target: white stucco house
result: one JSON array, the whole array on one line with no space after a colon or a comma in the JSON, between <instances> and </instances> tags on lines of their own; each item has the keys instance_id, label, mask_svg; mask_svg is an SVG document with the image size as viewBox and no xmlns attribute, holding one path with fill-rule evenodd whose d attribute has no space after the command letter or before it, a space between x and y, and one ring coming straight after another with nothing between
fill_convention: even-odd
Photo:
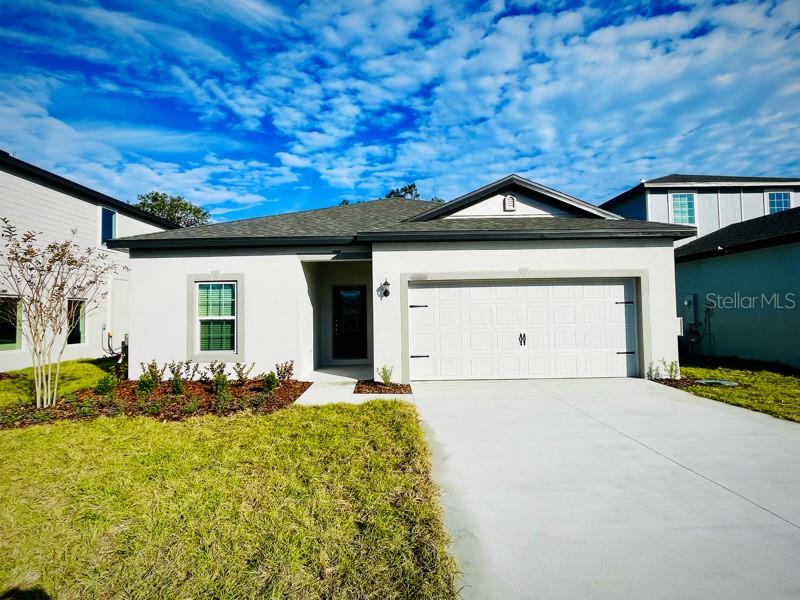
<instances>
[{"instance_id":1,"label":"white stucco house","mask_svg":"<svg viewBox=\"0 0 800 600\"><path fill-rule=\"evenodd\" d=\"M643 376L651 362L677 360L678 321L675 308L673 241L695 234L694 227L629 220L514 174L444 204L394 198L128 237L109 241L109 247L129 250L131 259L130 376L137 377L139 361L210 360L255 362L257 371L272 370L275 363L294 359L296 377L332 366L392 367L394 381L505 378Z\"/></svg>"},{"instance_id":2,"label":"white stucco house","mask_svg":"<svg viewBox=\"0 0 800 600\"><path fill-rule=\"evenodd\" d=\"M102 357L112 344L117 350L128 331L129 273L121 269L129 263L128 250L107 248L107 243L112 237L152 233L175 228L174 224L123 202L18 159L0 149L0 216L8 219L20 232L35 231L42 243L71 239L73 229L77 229L76 242L84 246L103 248L120 268L107 287L108 294L99 310L83 315L68 334L64 360ZM30 351L22 334L24 316L15 297L0 294L0 302L7 304L1 314L18 313L16 324L11 319L0 319L0 372L31 366ZM71 301L82 302L79 298Z\"/></svg>"}]
</instances>

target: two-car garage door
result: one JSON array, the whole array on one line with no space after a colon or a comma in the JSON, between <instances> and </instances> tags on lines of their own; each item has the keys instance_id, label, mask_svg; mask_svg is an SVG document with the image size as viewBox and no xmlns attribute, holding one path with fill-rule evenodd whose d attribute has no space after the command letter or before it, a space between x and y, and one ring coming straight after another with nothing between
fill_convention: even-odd
<instances>
[{"instance_id":1,"label":"two-car garage door","mask_svg":"<svg viewBox=\"0 0 800 600\"><path fill-rule=\"evenodd\" d=\"M409 325L410 375L413 380L545 378L572 377L615 377L636 376L638 370L635 289L633 280L593 280L529 281L503 282L456 282L412 285L409 289Z\"/></svg>"}]
</instances>

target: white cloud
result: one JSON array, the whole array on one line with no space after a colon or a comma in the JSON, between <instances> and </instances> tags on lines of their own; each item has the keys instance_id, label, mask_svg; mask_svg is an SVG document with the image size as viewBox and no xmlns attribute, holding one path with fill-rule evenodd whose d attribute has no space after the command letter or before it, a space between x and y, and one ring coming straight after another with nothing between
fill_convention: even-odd
<instances>
[{"instance_id":1,"label":"white cloud","mask_svg":"<svg viewBox=\"0 0 800 600\"><path fill-rule=\"evenodd\" d=\"M370 195L415 179L425 193L451 197L514 170L598 202L637 180L677 170L759 174L799 170L797 129L800 118L800 55L797 2L717 4L703 0L666 15L647 16L652 7L633 3L563 8L562 2L537 2L535 14L519 14L501 2L488 2L469 14L459 2L427 3L403 0L313 0L284 10L257 0L237 0L226 5L204 0L180 11L152 1L140 12L124 12L83 5L58 12L64 19L47 21L40 31L12 31L11 43L43 50L49 33L72 57L87 49L92 60L109 66L101 86L120 94L135 82L138 93L182 103L215 135L209 137L150 126L104 126L54 118L48 110L50 82L8 97L5 115L19 121L5 126L2 135L34 150L38 138L53 142L35 151L50 161L65 160L61 152L68 143L80 149L78 155L110 165L113 172L185 186L205 202L221 202L218 213L272 195L269 187L296 180L295 168L314 173L330 186ZM161 148L204 147L218 158L233 150L222 141L239 138L239 133L268 135L271 155L263 163L226 163L210 155L196 165L148 163L157 153L140 152L146 138L162 140ZM120 165L134 153L139 172L129 174ZM216 36L210 22L236 33ZM40 10L56 12L55 5L45 3ZM80 31L74 23L84 23L91 31Z\"/></svg>"}]
</instances>

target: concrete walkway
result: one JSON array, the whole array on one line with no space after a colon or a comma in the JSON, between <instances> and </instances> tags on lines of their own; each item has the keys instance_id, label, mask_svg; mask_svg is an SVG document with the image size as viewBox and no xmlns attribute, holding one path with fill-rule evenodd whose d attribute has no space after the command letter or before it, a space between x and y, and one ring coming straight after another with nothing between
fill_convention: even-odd
<instances>
[{"instance_id":1,"label":"concrete walkway","mask_svg":"<svg viewBox=\"0 0 800 600\"><path fill-rule=\"evenodd\" d=\"M298 399L294 404L305 405L321 405L333 403L361 403L374 399L400 399L409 401L413 399L412 394L354 394L355 385L358 379L369 379L373 377L371 367L358 367L337 367L314 371L301 379L314 382Z\"/></svg>"},{"instance_id":2,"label":"concrete walkway","mask_svg":"<svg viewBox=\"0 0 800 600\"><path fill-rule=\"evenodd\" d=\"M413 395L434 453L434 476L443 488L446 521L463 575L463 598L610 599L762 599L800 599L800 426L639 379L415 383Z\"/></svg>"}]
</instances>

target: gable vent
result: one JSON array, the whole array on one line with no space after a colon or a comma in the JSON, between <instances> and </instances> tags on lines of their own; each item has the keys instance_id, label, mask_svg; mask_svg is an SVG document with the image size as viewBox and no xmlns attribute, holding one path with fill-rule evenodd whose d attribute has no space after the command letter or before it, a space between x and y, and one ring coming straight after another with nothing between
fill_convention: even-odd
<instances>
[{"instance_id":1,"label":"gable vent","mask_svg":"<svg viewBox=\"0 0 800 600\"><path fill-rule=\"evenodd\" d=\"M515 196L511 195L506 195L503 199L503 210L506 212L514 212L516 209L516 200Z\"/></svg>"}]
</instances>

